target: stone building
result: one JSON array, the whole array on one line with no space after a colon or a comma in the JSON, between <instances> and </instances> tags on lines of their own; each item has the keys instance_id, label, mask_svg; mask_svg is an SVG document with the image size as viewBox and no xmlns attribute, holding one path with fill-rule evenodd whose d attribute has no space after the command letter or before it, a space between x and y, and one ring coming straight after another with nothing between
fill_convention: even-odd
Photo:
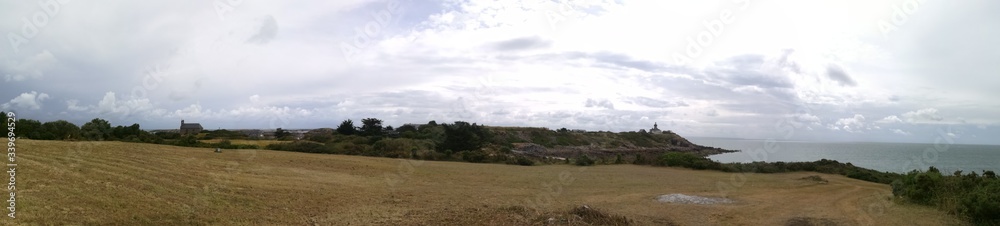
<instances>
[{"instance_id":1,"label":"stone building","mask_svg":"<svg viewBox=\"0 0 1000 226\"><path fill-rule=\"evenodd\" d=\"M186 124L184 120L181 120L181 124L179 132L181 135L196 134L200 133L203 129L203 127L199 124L201 123L187 123Z\"/></svg>"}]
</instances>

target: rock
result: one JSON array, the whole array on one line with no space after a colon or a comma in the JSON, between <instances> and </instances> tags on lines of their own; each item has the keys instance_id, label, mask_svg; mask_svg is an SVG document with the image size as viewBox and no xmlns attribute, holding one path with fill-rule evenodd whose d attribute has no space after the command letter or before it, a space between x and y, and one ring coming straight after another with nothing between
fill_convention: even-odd
<instances>
[{"instance_id":1,"label":"rock","mask_svg":"<svg viewBox=\"0 0 1000 226\"><path fill-rule=\"evenodd\" d=\"M661 202L670 203L693 204L701 204L705 205L734 203L734 201L730 199L724 198L717 198L696 196L692 196L681 194L668 194L666 195L662 195L657 198L657 201Z\"/></svg>"}]
</instances>

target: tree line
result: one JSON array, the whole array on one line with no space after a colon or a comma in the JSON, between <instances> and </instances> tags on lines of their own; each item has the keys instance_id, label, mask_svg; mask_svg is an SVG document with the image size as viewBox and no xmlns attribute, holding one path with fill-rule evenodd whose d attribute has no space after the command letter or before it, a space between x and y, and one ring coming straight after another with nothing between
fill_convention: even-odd
<instances>
[{"instance_id":1,"label":"tree line","mask_svg":"<svg viewBox=\"0 0 1000 226\"><path fill-rule=\"evenodd\" d=\"M361 126L355 125L354 121L350 119L345 120L334 129L319 129L313 130L306 134L303 140L286 143L268 144L267 149L316 153L346 154L388 157L416 158L432 160L459 160L473 162L508 162L516 164L529 165L533 163L526 159L519 159L511 154L509 149L495 153L499 148L485 148L491 139L491 133L482 125L460 121L438 124L435 120L421 125L406 124L395 128L391 126L384 126L382 120L375 118L366 118L361 120Z\"/></svg>"},{"instance_id":2,"label":"tree line","mask_svg":"<svg viewBox=\"0 0 1000 226\"><path fill-rule=\"evenodd\" d=\"M38 140L68 140L111 141L115 140L120 141L143 142L157 142L157 140L162 140L150 133L141 129L139 124L133 124L129 126L123 126L121 125L112 127L107 120L96 118L80 126L64 120L58 120L43 123L37 120L22 118L18 118L15 123L15 135L22 138ZM4 122L2 127L6 132L8 127L7 120L7 116L5 112L0 112L0 119Z\"/></svg>"}]
</instances>

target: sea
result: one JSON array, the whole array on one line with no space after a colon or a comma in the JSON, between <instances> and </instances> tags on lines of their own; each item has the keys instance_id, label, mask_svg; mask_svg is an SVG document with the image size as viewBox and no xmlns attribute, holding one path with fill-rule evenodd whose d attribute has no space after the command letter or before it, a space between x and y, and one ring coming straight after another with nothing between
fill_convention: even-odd
<instances>
[{"instance_id":1,"label":"sea","mask_svg":"<svg viewBox=\"0 0 1000 226\"><path fill-rule=\"evenodd\" d=\"M943 173L952 173L958 170L962 170L964 175L973 171L981 174L985 169L1000 173L1000 145L951 144L945 143L932 144L910 143L839 142L776 141L722 138L700 138L694 137L687 140L700 145L740 151L738 152L712 155L707 158L724 163L761 161L766 162L808 162L825 159L848 163L861 167L886 172L905 173L914 170L921 170L925 171L932 166L937 168Z\"/></svg>"}]
</instances>

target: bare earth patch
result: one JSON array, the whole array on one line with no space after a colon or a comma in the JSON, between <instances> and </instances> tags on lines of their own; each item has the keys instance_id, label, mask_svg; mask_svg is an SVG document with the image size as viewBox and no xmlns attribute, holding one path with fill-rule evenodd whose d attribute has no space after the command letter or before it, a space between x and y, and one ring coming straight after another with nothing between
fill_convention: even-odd
<instances>
[{"instance_id":1,"label":"bare earth patch","mask_svg":"<svg viewBox=\"0 0 1000 226\"><path fill-rule=\"evenodd\" d=\"M680 194L668 194L664 195L658 196L657 201L667 203L693 204L711 205L716 204L725 204L734 203L734 201L730 199L724 198L705 197L688 195Z\"/></svg>"}]
</instances>

